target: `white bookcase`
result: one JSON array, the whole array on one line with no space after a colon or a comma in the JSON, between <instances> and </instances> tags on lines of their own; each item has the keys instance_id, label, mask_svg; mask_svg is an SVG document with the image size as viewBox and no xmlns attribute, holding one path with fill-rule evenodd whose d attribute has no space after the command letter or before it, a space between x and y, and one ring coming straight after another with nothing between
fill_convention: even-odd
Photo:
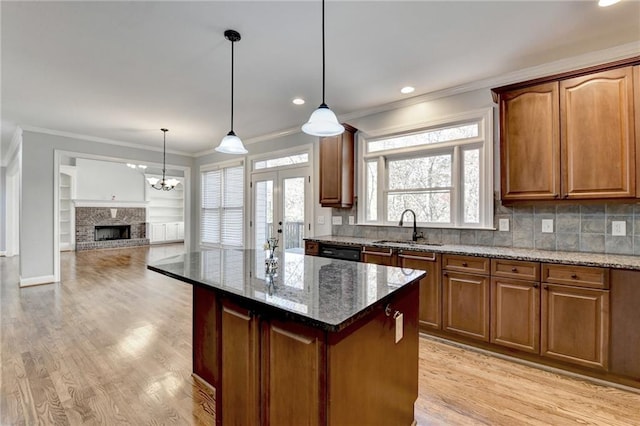
<instances>
[{"instance_id":1,"label":"white bookcase","mask_svg":"<svg viewBox=\"0 0 640 426\"><path fill-rule=\"evenodd\" d=\"M76 168L72 166L61 165L59 179L59 222L60 242L59 246L61 251L69 251L75 249L75 213L74 206L72 202L76 195Z\"/></svg>"},{"instance_id":2,"label":"white bookcase","mask_svg":"<svg viewBox=\"0 0 640 426\"><path fill-rule=\"evenodd\" d=\"M151 243L158 243L184 240L184 193L183 178L179 177L174 177L181 182L172 190L168 191L160 190L156 190L147 184L146 187L146 196L148 203L147 210L148 224L149 222L148 236ZM156 177L161 178L161 176L153 175L147 175L144 177ZM167 175L167 179L172 177Z\"/></svg>"}]
</instances>

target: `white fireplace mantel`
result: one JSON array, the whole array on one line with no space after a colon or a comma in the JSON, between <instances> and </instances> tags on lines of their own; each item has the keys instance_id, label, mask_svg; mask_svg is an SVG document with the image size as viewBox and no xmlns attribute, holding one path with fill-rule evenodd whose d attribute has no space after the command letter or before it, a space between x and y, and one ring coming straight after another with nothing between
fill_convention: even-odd
<instances>
[{"instance_id":1,"label":"white fireplace mantel","mask_svg":"<svg viewBox=\"0 0 640 426\"><path fill-rule=\"evenodd\" d=\"M77 207L94 207L117 208L145 208L149 205L147 201L129 201L107 200L73 200L74 206Z\"/></svg>"}]
</instances>

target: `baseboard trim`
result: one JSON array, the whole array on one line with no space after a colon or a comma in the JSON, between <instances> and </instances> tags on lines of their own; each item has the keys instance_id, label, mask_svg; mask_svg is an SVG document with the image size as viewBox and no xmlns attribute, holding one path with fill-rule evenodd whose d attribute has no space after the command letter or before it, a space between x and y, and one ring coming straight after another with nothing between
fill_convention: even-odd
<instances>
[{"instance_id":1,"label":"baseboard trim","mask_svg":"<svg viewBox=\"0 0 640 426\"><path fill-rule=\"evenodd\" d=\"M37 285L48 284L56 282L54 275L48 275L46 276L41 276L37 277L25 278L20 277L20 281L19 283L20 287L25 287Z\"/></svg>"}]
</instances>

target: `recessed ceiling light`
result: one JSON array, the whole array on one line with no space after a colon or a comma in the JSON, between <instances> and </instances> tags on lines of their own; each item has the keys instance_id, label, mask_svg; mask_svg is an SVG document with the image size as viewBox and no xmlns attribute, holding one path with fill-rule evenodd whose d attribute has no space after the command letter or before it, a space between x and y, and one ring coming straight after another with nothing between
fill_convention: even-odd
<instances>
[{"instance_id":1,"label":"recessed ceiling light","mask_svg":"<svg viewBox=\"0 0 640 426\"><path fill-rule=\"evenodd\" d=\"M126 163L127 167L134 169L136 168L136 165L135 164L127 163L127 165Z\"/></svg>"},{"instance_id":2,"label":"recessed ceiling light","mask_svg":"<svg viewBox=\"0 0 640 426\"><path fill-rule=\"evenodd\" d=\"M303 105L305 102L305 100L301 98L296 98L292 100L293 104L298 105Z\"/></svg>"},{"instance_id":3,"label":"recessed ceiling light","mask_svg":"<svg viewBox=\"0 0 640 426\"><path fill-rule=\"evenodd\" d=\"M410 86L406 86L401 89L401 93L404 94L408 94L414 92L415 88Z\"/></svg>"},{"instance_id":4,"label":"recessed ceiling light","mask_svg":"<svg viewBox=\"0 0 640 426\"><path fill-rule=\"evenodd\" d=\"M610 6L619 2L621 0L599 0L598 5L601 7L605 7Z\"/></svg>"}]
</instances>

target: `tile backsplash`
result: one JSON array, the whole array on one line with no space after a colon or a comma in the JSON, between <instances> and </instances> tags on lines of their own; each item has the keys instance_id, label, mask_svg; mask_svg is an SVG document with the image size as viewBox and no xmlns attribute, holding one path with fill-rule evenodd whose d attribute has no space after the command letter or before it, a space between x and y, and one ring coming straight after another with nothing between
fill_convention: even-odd
<instances>
[{"instance_id":1,"label":"tile backsplash","mask_svg":"<svg viewBox=\"0 0 640 426\"><path fill-rule=\"evenodd\" d=\"M418 228L418 233L422 232L427 241L434 243L495 246L562 251L640 255L640 203L615 203L580 205L572 204L506 207L496 200L494 210L494 223L497 230L500 219L509 219L509 231L435 228ZM332 216L342 216L342 225L332 225L332 234L338 236L349 236L382 239L411 239L411 227L386 226L348 225L350 216L357 217L356 208L351 209L333 209ZM625 222L626 236L612 236L613 221ZM542 232L542 219L553 219L552 233Z\"/></svg>"}]
</instances>

